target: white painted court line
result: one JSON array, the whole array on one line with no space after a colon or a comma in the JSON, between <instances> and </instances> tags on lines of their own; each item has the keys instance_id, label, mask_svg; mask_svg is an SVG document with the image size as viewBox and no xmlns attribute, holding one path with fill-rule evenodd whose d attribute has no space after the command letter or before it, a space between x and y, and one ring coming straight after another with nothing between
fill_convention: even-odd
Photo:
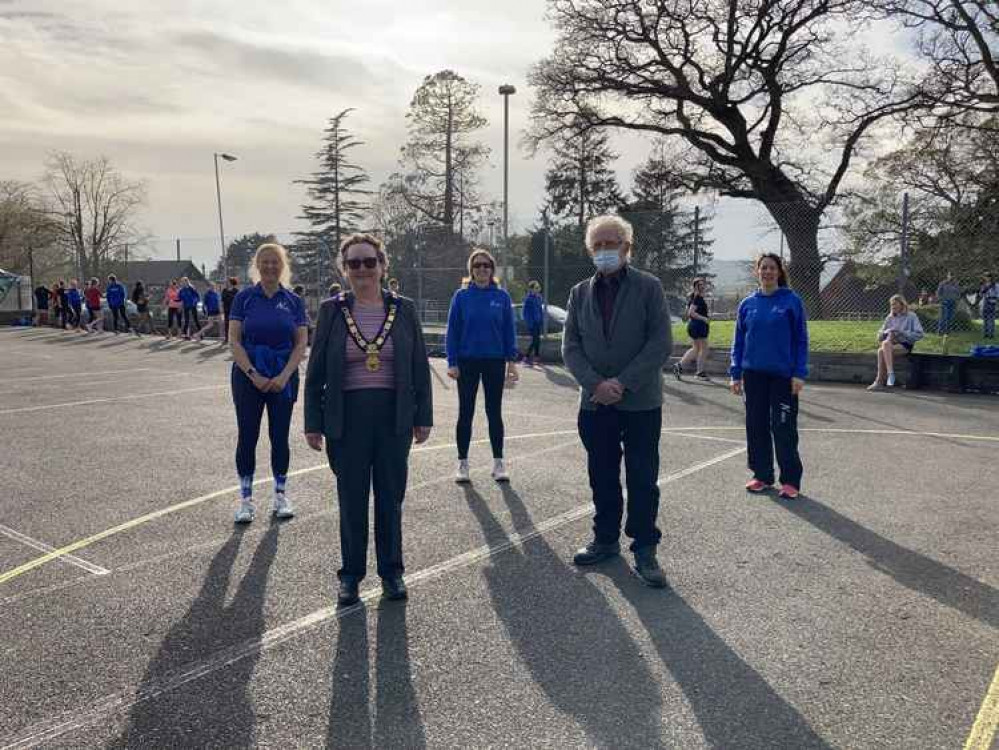
<instances>
[{"instance_id":1,"label":"white painted court line","mask_svg":"<svg viewBox=\"0 0 999 750\"><path fill-rule=\"evenodd\" d=\"M133 706L183 686L305 633L327 622L342 619L362 610L364 604L381 596L381 588L375 587L362 592L360 603L347 608L326 607L268 631L257 638L244 641L182 671L145 685L138 691L124 691L108 695L88 706L65 713L55 719L40 722L10 740L3 750L20 750L37 746L73 731L85 728L99 721L110 713L127 711ZM509 534L507 541L494 545L484 545L425 569L406 575L407 584L411 587L422 582L442 577L450 572L495 556L555 529L593 514L593 503L587 503L538 524L531 532ZM740 447L659 479L657 485L666 485L745 452L745 447Z\"/></svg>"},{"instance_id":2,"label":"white painted court line","mask_svg":"<svg viewBox=\"0 0 999 750\"><path fill-rule=\"evenodd\" d=\"M79 401L0 410L0 415L33 412L62 408L67 408L104 403L111 403L164 396L178 395L188 393L211 390L227 389L231 386L227 383L222 384L159 392Z\"/></svg>"},{"instance_id":3,"label":"white painted court line","mask_svg":"<svg viewBox=\"0 0 999 750\"><path fill-rule=\"evenodd\" d=\"M12 378L0 378L0 384L11 382L46 380L76 378L84 379L88 377L97 375L120 374L129 374L137 372L152 371L156 368L132 368L125 370L118 370L91 372L89 373L77 372L57 375L39 376Z\"/></svg>"},{"instance_id":4,"label":"white painted court line","mask_svg":"<svg viewBox=\"0 0 999 750\"><path fill-rule=\"evenodd\" d=\"M53 552L55 548L21 533L0 524L0 533L9 538L36 550L47 553ZM72 555L66 555L61 558L63 562L74 565L86 571L95 575L101 576L109 574L112 571Z\"/></svg>"},{"instance_id":5,"label":"white painted court line","mask_svg":"<svg viewBox=\"0 0 999 750\"><path fill-rule=\"evenodd\" d=\"M822 428L798 428L798 433L805 432L840 434L862 434L919 437L934 437L978 441L999 442L999 436L950 433L889 429ZM678 428L666 428L666 431L683 431L687 432L714 431L745 431L745 426L689 426Z\"/></svg>"},{"instance_id":6,"label":"white painted court line","mask_svg":"<svg viewBox=\"0 0 999 750\"><path fill-rule=\"evenodd\" d=\"M44 388L71 388L75 390L112 384L142 384L152 380L195 378L211 378L210 373L196 373L184 371L178 371L158 374L145 374L140 377L124 379L120 378L91 380L83 379L74 382L70 385L63 382L49 382L38 384L31 383L15 388L0 390L0 395L15 394L25 394L25 388L29 387L39 391ZM0 380L0 385L5 384Z\"/></svg>"}]
</instances>

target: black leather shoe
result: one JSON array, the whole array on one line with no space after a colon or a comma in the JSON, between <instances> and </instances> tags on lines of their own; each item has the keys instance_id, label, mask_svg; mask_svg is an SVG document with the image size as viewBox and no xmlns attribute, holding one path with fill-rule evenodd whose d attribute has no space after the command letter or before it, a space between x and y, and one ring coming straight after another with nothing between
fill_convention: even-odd
<instances>
[{"instance_id":1,"label":"black leather shoe","mask_svg":"<svg viewBox=\"0 0 999 750\"><path fill-rule=\"evenodd\" d=\"M338 595L338 604L341 606L347 606L355 604L359 601L359 585L356 581L344 579L340 581Z\"/></svg>"},{"instance_id":2,"label":"black leather shoe","mask_svg":"<svg viewBox=\"0 0 999 750\"><path fill-rule=\"evenodd\" d=\"M599 543L594 541L577 551L573 559L573 563L578 566L592 565L609 559L620 554L620 545L616 542L607 544Z\"/></svg>"},{"instance_id":3,"label":"black leather shoe","mask_svg":"<svg viewBox=\"0 0 999 750\"><path fill-rule=\"evenodd\" d=\"M663 588L667 587L667 580L656 558L655 547L647 547L635 551L635 562L634 571L643 583L652 588Z\"/></svg>"},{"instance_id":4,"label":"black leather shoe","mask_svg":"<svg viewBox=\"0 0 999 750\"><path fill-rule=\"evenodd\" d=\"M408 592L402 577L395 577L393 578L386 578L382 579L382 585L383 595L386 599L393 600L403 600L408 598Z\"/></svg>"}]
</instances>

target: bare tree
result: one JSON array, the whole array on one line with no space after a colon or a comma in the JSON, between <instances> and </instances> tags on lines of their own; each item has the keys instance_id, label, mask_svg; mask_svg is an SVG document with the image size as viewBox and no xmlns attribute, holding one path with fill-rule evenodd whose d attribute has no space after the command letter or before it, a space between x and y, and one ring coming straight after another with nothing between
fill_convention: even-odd
<instances>
[{"instance_id":1,"label":"bare tree","mask_svg":"<svg viewBox=\"0 0 999 750\"><path fill-rule=\"evenodd\" d=\"M918 52L930 65L923 83L924 91L941 107L943 116L971 113L999 114L999 4L994 0L875 0L875 5L890 16L900 20L905 27L919 31L916 40Z\"/></svg>"},{"instance_id":2,"label":"bare tree","mask_svg":"<svg viewBox=\"0 0 999 750\"><path fill-rule=\"evenodd\" d=\"M30 273L39 280L57 272L65 272L66 257L57 243L59 225L42 200L34 184L16 181L0 181L0 267L21 273Z\"/></svg>"},{"instance_id":3,"label":"bare tree","mask_svg":"<svg viewBox=\"0 0 999 750\"><path fill-rule=\"evenodd\" d=\"M145 183L129 181L103 156L91 160L77 161L70 153L58 152L51 155L47 161L44 183L48 191L52 207L59 217L60 240L72 255L82 277L101 276L127 251L127 245L139 239L139 232L135 224L138 212L145 202Z\"/></svg>"},{"instance_id":4,"label":"bare tree","mask_svg":"<svg viewBox=\"0 0 999 750\"><path fill-rule=\"evenodd\" d=\"M628 130L681 139L687 144L681 179L687 189L715 191L721 195L762 201L788 239L793 281L814 316L820 313L819 285L822 265L817 236L823 213L834 200L858 150L879 123L922 104L920 94L904 80L896 65L847 47L863 22L865 5L856 0L594 0L549 0L550 15L559 34L552 54L533 69L530 78L536 92L531 140L540 143L573 126L574 119L584 115L594 127Z\"/></svg>"}]
</instances>

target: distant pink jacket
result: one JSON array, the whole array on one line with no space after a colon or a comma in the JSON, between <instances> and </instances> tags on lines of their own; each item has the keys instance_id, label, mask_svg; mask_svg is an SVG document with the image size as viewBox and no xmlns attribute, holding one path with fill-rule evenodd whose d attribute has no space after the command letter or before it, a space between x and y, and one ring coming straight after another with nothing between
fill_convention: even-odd
<instances>
[{"instance_id":1,"label":"distant pink jacket","mask_svg":"<svg viewBox=\"0 0 999 750\"><path fill-rule=\"evenodd\" d=\"M181 309L182 304L179 293L179 289L171 288L168 287L164 298L164 302L170 309Z\"/></svg>"}]
</instances>

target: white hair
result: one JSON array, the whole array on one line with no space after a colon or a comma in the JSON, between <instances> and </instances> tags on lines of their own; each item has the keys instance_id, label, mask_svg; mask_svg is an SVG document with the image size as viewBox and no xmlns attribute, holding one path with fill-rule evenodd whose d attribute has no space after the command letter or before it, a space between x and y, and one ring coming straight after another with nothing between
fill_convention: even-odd
<instances>
[{"instance_id":1,"label":"white hair","mask_svg":"<svg viewBox=\"0 0 999 750\"><path fill-rule=\"evenodd\" d=\"M288 254L286 250L282 245L275 243L265 243L258 247L254 256L249 273L251 280L255 283L260 282L259 264L259 260L262 254L269 253L275 254L280 260L282 264L282 269L279 281L285 287L291 287L291 269Z\"/></svg>"},{"instance_id":2,"label":"white hair","mask_svg":"<svg viewBox=\"0 0 999 750\"><path fill-rule=\"evenodd\" d=\"M586 227L585 242L587 248L592 250L592 236L598 230L606 226L612 226L616 228L624 243L632 244L633 238L633 227L629 222L616 215L606 214L591 218Z\"/></svg>"}]
</instances>

